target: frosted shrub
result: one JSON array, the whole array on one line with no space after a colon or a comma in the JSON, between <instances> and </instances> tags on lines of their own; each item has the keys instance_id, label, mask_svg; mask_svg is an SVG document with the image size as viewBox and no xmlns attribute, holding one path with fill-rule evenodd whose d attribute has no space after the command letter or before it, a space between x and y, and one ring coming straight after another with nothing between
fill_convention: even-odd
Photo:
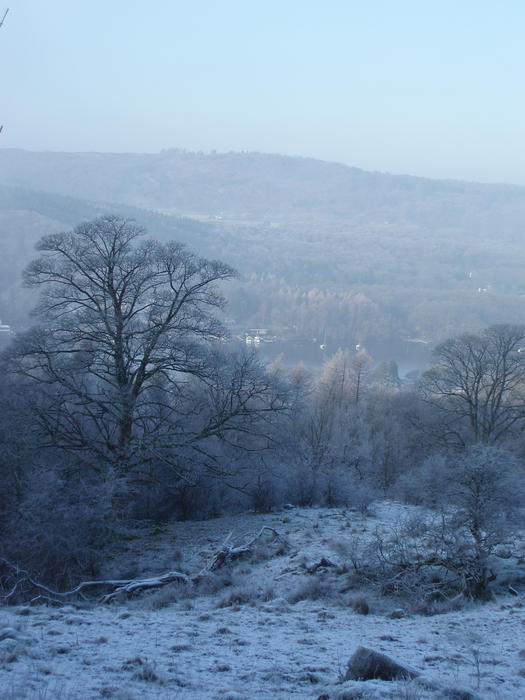
<instances>
[{"instance_id":1,"label":"frosted shrub","mask_svg":"<svg viewBox=\"0 0 525 700\"><path fill-rule=\"evenodd\" d=\"M449 506L416 521L410 519L391 528L389 535L377 534L375 543L369 554L368 575L376 578L383 592L417 598L427 601L449 599L458 594L477 599L485 596L489 585L495 578L491 557L495 547L511 534L522 493L522 473L507 454L497 448L475 447L447 467L448 488L444 495L449 501ZM375 558L378 568L372 563Z\"/></svg>"},{"instance_id":2,"label":"frosted shrub","mask_svg":"<svg viewBox=\"0 0 525 700\"><path fill-rule=\"evenodd\" d=\"M448 467L447 474L449 486L448 495L457 508L455 521L458 527L466 529L470 534L479 550L480 555L491 553L496 545L502 540L515 524L524 495L524 470L509 453L499 448L478 445L473 447Z\"/></svg>"},{"instance_id":3,"label":"frosted shrub","mask_svg":"<svg viewBox=\"0 0 525 700\"><path fill-rule=\"evenodd\" d=\"M396 483L395 490L396 495L406 502L418 505L424 505L435 508L446 502L446 494L448 490L448 463L446 455L432 454L424 460L421 466L403 474Z\"/></svg>"}]
</instances>

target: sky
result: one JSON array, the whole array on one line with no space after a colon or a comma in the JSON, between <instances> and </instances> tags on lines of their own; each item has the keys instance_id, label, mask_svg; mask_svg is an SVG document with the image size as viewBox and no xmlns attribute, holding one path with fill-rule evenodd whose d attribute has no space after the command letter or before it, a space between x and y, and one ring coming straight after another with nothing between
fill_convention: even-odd
<instances>
[{"instance_id":1,"label":"sky","mask_svg":"<svg viewBox=\"0 0 525 700\"><path fill-rule=\"evenodd\" d=\"M525 185L525 1L516 0L148 0L4 0L9 12L0 33L1 92L0 97L0 147L63 151L157 152L168 147L195 151L256 151L312 157L385 172Z\"/></svg>"}]
</instances>

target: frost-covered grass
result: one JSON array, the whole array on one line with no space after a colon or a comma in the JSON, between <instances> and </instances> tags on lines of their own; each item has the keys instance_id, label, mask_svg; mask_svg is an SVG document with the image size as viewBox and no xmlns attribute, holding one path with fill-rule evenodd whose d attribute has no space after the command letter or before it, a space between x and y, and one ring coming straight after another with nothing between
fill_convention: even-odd
<instances>
[{"instance_id":1,"label":"frost-covered grass","mask_svg":"<svg viewBox=\"0 0 525 700\"><path fill-rule=\"evenodd\" d=\"M192 589L177 584L116 604L105 606L89 604L53 608L42 606L0 609L0 697L50 699L90 698L141 699L148 698L317 698L323 695L333 698L453 698L452 689L465 688L483 698L525 698L525 611L521 594L513 597L500 586L493 601L483 604L469 603L434 616L417 614L408 598L386 598L354 576L351 563L358 549L403 516L408 508L390 503L375 504L370 517L338 509L293 509L266 515L246 514L202 522L175 523L143 532L128 533L127 548L108 564L108 574L143 576L175 568L193 574L205 564L232 530L235 536L256 532L268 524L289 540L289 549L262 542L252 556L214 574ZM421 679L409 682L343 681L347 661L358 645L369 646L421 671ZM525 570L518 556L523 550L523 543L511 543L502 562L508 575ZM324 557L332 566L317 566Z\"/></svg>"}]
</instances>

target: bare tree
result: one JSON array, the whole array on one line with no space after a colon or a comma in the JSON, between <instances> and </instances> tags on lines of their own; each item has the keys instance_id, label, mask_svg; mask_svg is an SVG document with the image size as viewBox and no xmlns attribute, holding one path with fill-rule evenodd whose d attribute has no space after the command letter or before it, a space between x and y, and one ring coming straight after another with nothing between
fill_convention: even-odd
<instances>
[{"instance_id":1,"label":"bare tree","mask_svg":"<svg viewBox=\"0 0 525 700\"><path fill-rule=\"evenodd\" d=\"M371 361L370 357L365 349L361 349L356 354L352 362L353 386L355 404L357 405L365 392L368 386Z\"/></svg>"},{"instance_id":2,"label":"bare tree","mask_svg":"<svg viewBox=\"0 0 525 700\"><path fill-rule=\"evenodd\" d=\"M117 216L106 216L78 226L74 231L44 237L37 246L42 255L25 269L25 283L43 291L36 311L42 323L17 340L9 354L12 368L38 384L40 391L32 405L41 429L44 445L61 448L98 470L112 467L117 475L125 475L153 460L170 461L174 468L181 463L173 455L173 447L191 448L204 442L251 430L270 413L286 407L286 398L251 356L227 356L218 350L226 331L214 314L225 304L215 285L237 274L229 265L199 258L177 243L137 242L144 230Z\"/></svg>"},{"instance_id":3,"label":"bare tree","mask_svg":"<svg viewBox=\"0 0 525 700\"><path fill-rule=\"evenodd\" d=\"M423 399L438 410L442 417L441 439L449 444L463 447L470 443L492 444L508 436L525 421L525 354L522 350L525 343L525 326L498 325L488 328L478 335L463 335L438 345L434 352L435 365L422 376L420 387Z\"/></svg>"},{"instance_id":4,"label":"bare tree","mask_svg":"<svg viewBox=\"0 0 525 700\"><path fill-rule=\"evenodd\" d=\"M368 389L371 361L370 357L365 349L358 350L355 355L351 356L349 351L340 349L324 364L322 377L318 383L316 393L319 399L333 408L346 408L353 404L359 404Z\"/></svg>"}]
</instances>

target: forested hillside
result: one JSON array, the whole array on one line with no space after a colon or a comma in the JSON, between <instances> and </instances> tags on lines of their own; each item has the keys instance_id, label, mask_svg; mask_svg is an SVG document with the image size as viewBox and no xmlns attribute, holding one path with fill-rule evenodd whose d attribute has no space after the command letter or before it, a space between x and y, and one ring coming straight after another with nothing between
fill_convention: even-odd
<instances>
[{"instance_id":1,"label":"forested hillside","mask_svg":"<svg viewBox=\"0 0 525 700\"><path fill-rule=\"evenodd\" d=\"M194 213L274 220L339 220L364 225L384 223L427 226L431 229L453 227L484 235L496 227L503 234L520 232L520 220L525 212L525 188L505 185L486 185L455 181L445 181L364 171L339 164L309 159L254 153L203 154L174 149L155 154L123 154L30 152L3 148L0 152L0 183L13 185L86 199L118 202L148 208L175 210L179 213Z\"/></svg>"},{"instance_id":2,"label":"forested hillside","mask_svg":"<svg viewBox=\"0 0 525 700\"><path fill-rule=\"evenodd\" d=\"M145 224L153 236L162 240L177 237L205 256L222 259L240 270L240 281L229 284L230 313L239 328L264 327L283 338L328 344L332 350L357 343L402 342L415 339L430 342L467 330L476 330L501 320L501 307L505 308L505 322L520 322L525 314L524 252L521 242L525 208L525 188L426 179L367 172L337 164L306 159L251 153L207 154L170 150L155 154L95 154L35 153L5 149L0 151L0 214L3 253L0 298L0 317L15 324L30 303L16 284L21 270L32 256L31 245L42 233L67 228L99 213L118 212Z\"/></svg>"},{"instance_id":3,"label":"forested hillside","mask_svg":"<svg viewBox=\"0 0 525 700\"><path fill-rule=\"evenodd\" d=\"M114 211L116 207L112 203L95 202L14 187L0 185L0 245L2 254L0 258L0 318L14 326L26 324L29 312L35 301L34 293L29 293L22 285L22 270L35 256L35 244L44 235L70 229L80 222ZM221 237L214 227L190 219L164 215L120 204L117 209L122 215L146 227L153 237L163 240L178 240L188 244L199 253L204 254L218 244Z\"/></svg>"}]
</instances>

